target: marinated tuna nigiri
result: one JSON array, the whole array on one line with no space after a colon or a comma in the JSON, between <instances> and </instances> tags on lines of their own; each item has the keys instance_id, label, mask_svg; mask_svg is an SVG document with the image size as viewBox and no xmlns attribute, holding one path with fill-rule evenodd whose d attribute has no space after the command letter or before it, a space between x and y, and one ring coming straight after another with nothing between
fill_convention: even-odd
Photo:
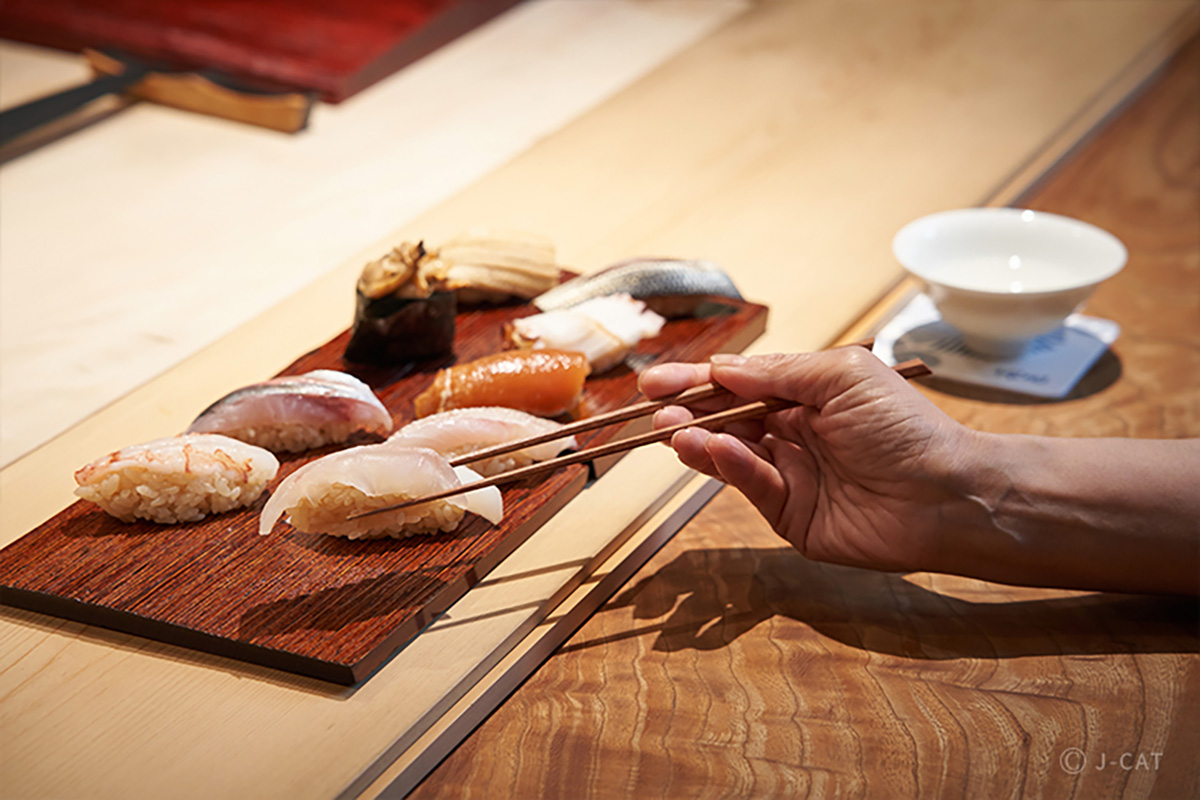
<instances>
[{"instance_id":1,"label":"marinated tuna nigiri","mask_svg":"<svg viewBox=\"0 0 1200 800\"><path fill-rule=\"evenodd\" d=\"M386 435L392 430L392 416L365 383L351 375L333 370L318 370L301 375L277 378L236 390L209 406L188 428L187 433L219 433L278 452L297 452L347 440L355 433Z\"/></svg>"},{"instance_id":2,"label":"marinated tuna nigiri","mask_svg":"<svg viewBox=\"0 0 1200 800\"><path fill-rule=\"evenodd\" d=\"M548 349L508 351L491 355L438 372L432 385L415 399L416 416L423 417L451 409L482 406L500 406L517 409L540 416L551 417L564 413L576 405L582 393L584 382L590 371L586 357L581 353Z\"/></svg>"},{"instance_id":3,"label":"marinated tuna nigiri","mask_svg":"<svg viewBox=\"0 0 1200 800\"><path fill-rule=\"evenodd\" d=\"M266 450L225 436L210 434L185 434L126 447L89 464L75 472L76 495L98 505L111 515L129 523L138 517L163 524L199 520L207 515L249 505L259 497L267 483L275 477L279 465L276 457Z\"/></svg>"},{"instance_id":4,"label":"marinated tuna nigiri","mask_svg":"<svg viewBox=\"0 0 1200 800\"><path fill-rule=\"evenodd\" d=\"M570 308L550 311L516 320L507 327L507 337L510 343L519 348L552 348L585 353L593 372L599 373L619 364L642 339L658 335L665 323L665 318L646 308L645 303L625 293L592 298Z\"/></svg>"},{"instance_id":5,"label":"marinated tuna nigiri","mask_svg":"<svg viewBox=\"0 0 1200 800\"><path fill-rule=\"evenodd\" d=\"M554 433L562 424L514 409L501 407L474 407L441 412L412 422L401 428L389 438L387 443L407 447L427 447L451 458L524 438ZM566 437L470 464L481 475L490 476L538 461L547 460L577 445L573 436Z\"/></svg>"},{"instance_id":6,"label":"marinated tuna nigiri","mask_svg":"<svg viewBox=\"0 0 1200 800\"><path fill-rule=\"evenodd\" d=\"M268 535L281 516L288 514L288 522L300 531L353 538L400 537L455 529L469 510L495 523L503 519L503 504L499 489L489 487L395 511L349 520L348 516L429 495L480 479L479 475L467 467L451 467L445 457L427 448L406 448L384 443L349 448L314 460L285 478L272 494L260 518L259 534Z\"/></svg>"}]
</instances>

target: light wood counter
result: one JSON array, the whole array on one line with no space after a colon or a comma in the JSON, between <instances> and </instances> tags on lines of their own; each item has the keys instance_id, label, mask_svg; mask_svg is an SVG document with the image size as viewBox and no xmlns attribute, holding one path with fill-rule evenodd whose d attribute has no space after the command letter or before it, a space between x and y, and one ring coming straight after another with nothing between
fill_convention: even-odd
<instances>
[{"instance_id":1,"label":"light wood counter","mask_svg":"<svg viewBox=\"0 0 1200 800\"><path fill-rule=\"evenodd\" d=\"M150 104L138 104L0 167L0 385L0 465L4 465L279 303L356 254L391 238L396 228L478 180L687 47L746 7L746 0L538 0L524 4L337 107L317 104L308 129L294 137ZM6 107L87 79L81 58L8 42L0 48L0 100ZM345 328L352 308L348 301L331 306ZM487 216L459 221L462 228L490 223ZM84 116L100 119L108 106L101 102Z\"/></svg>"},{"instance_id":2,"label":"light wood counter","mask_svg":"<svg viewBox=\"0 0 1200 800\"><path fill-rule=\"evenodd\" d=\"M480 223L538 231L558 241L564 264L589 271L631 255L666 254L712 258L727 267L747 297L772 305L772 327L757 349L805 349L826 345L899 279L888 242L899 225L931 210L989 202L1026 178L1149 74L1195 24L1196 5L1185 2L862 3L761 1L734 17L699 16L672 37L677 44L726 19L711 33L635 80L593 94L594 108L528 137L409 213L398 230L391 215L324 243L286 291L259 299L193 331L182 349L140 360L139 371L80 385L119 388L80 413L77 424L0 471L0 541L9 542L71 500L71 471L101 452L180 429L208 399L269 374L347 326L353 281L365 258L402 236L437 239ZM458 701L453 692L476 680L554 611L548 599L570 600L609 564L620 536L653 543L678 528L689 509L668 499L689 476L662 450L637 453L590 489L500 568L488 592L473 592L444 620L358 688L344 689L32 614L0 610L0 731L4 744L0 795L22 797L353 796L382 790L400 742ZM378 186L369 160L358 168L334 169L287 221L267 215L287 232L329 224L323 212ZM60 162L95 171L100 161L77 153L136 144L101 126L52 145ZM163 315L189 306L188 279L209 269L195 264L146 289L141 302L163 302ZM400 159L363 131L329 126L331 139L307 146ZM258 238L250 253L231 232L215 252L232 263L293 264ZM178 170L233 164L259 170L262 150L228 144L209 160L181 159ZM13 284L5 273L3 291L12 308L38 288L26 275ZM471 150L474 120L453 120L445 136ZM27 419L49 423L33 441L50 436L60 414L33 410ZM134 351L119 331L114 370ZM62 390L64 381L48 379L19 389ZM635 4L674 13L689 4ZM102 294L96 308L125 308ZM36 342L20 355L36 364ZM152 233L172 219L148 219Z\"/></svg>"}]
</instances>

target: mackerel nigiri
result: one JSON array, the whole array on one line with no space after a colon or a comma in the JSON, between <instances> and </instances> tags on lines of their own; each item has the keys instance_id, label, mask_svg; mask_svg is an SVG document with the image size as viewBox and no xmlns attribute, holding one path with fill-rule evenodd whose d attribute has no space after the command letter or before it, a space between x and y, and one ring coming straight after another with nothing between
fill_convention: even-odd
<instances>
[{"instance_id":1,"label":"mackerel nigiri","mask_svg":"<svg viewBox=\"0 0 1200 800\"><path fill-rule=\"evenodd\" d=\"M542 311L568 308L593 298L620 293L625 293L644 301L656 312L670 318L690 315L705 298L712 296L741 300L742 296L730 277L717 265L708 261L665 258L635 258L615 264L598 272L574 278L539 295L531 302Z\"/></svg>"},{"instance_id":2,"label":"mackerel nigiri","mask_svg":"<svg viewBox=\"0 0 1200 800\"><path fill-rule=\"evenodd\" d=\"M582 353L550 349L504 351L439 371L430 387L415 399L416 417L423 417L451 409L484 406L500 406L517 409L540 416L551 417L567 412L577 404L582 393L585 380L590 371L587 359Z\"/></svg>"},{"instance_id":3,"label":"mackerel nigiri","mask_svg":"<svg viewBox=\"0 0 1200 800\"><path fill-rule=\"evenodd\" d=\"M445 457L430 449L398 447L387 443L348 448L312 461L286 477L273 492L260 517L259 534L268 535L283 514L288 514L288 522L300 531L354 538L400 537L455 529L469 510L495 523L503 519L503 502L498 488L488 487L403 509L352 519L347 517L436 493L478 480L480 476L467 467L452 468Z\"/></svg>"},{"instance_id":4,"label":"mackerel nigiri","mask_svg":"<svg viewBox=\"0 0 1200 800\"><path fill-rule=\"evenodd\" d=\"M554 433L562 424L514 409L501 407L473 407L440 412L412 422L402 427L387 440L387 444L409 447L427 447L451 458L525 438ZM490 476L538 461L545 461L577 445L573 435L481 461L472 462L471 467L482 475Z\"/></svg>"},{"instance_id":5,"label":"mackerel nigiri","mask_svg":"<svg viewBox=\"0 0 1200 800\"><path fill-rule=\"evenodd\" d=\"M387 435L393 428L391 415L365 383L349 374L332 370L318 370L301 375L276 378L236 390L206 408L187 429L187 433L218 433L274 451L297 452L347 440L356 433Z\"/></svg>"}]
</instances>

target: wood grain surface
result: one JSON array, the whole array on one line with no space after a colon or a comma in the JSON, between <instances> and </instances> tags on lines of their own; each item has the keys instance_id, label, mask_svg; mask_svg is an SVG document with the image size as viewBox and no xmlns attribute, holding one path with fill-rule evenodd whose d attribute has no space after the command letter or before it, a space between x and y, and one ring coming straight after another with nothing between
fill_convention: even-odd
<instances>
[{"instance_id":1,"label":"wood grain surface","mask_svg":"<svg viewBox=\"0 0 1200 800\"><path fill-rule=\"evenodd\" d=\"M950 576L882 574L807 561L781 543L742 497L726 489L415 791L412 797L558 796L587 797L1200 797L1200 624L1196 600L1010 587ZM1200 41L1193 41L1154 85L1022 202L1031 207L1079 217L1112 230L1131 248L1128 268L1099 291L1086 311L1119 321L1124 334L1068 400L1054 403L990 396L945 385L926 385L925 392L952 415L979 429L1064 435L1200 436Z\"/></svg>"},{"instance_id":2,"label":"wood grain surface","mask_svg":"<svg viewBox=\"0 0 1200 800\"><path fill-rule=\"evenodd\" d=\"M247 509L172 526L116 520L91 503L80 500L0 551L0 602L344 684L359 682L461 596L580 492L587 478L589 465L572 465L543 478L530 478L504 487L505 519L496 525L471 515L454 531L433 535L358 541L288 530L261 538L256 531L264 498ZM740 351L765 330L766 307L732 300L707 304L710 314L668 321L659 335L642 341L624 363L588 380L580 406L585 416L618 409L638 400L635 367L665 360L702 360L717 352ZM503 350L503 324L537 311L526 304L471 308L459 313L453 357L391 367L369 367L343 362L349 330L297 360L280 374L299 374L318 369L344 369L367 381L391 412L397 427L413 419L413 399L430 385L438 368ZM283 458L273 487L297 468L338 447ZM636 423L589 432L576 437L581 448L611 440Z\"/></svg>"},{"instance_id":3,"label":"wood grain surface","mask_svg":"<svg viewBox=\"0 0 1200 800\"><path fill-rule=\"evenodd\" d=\"M204 0L182 4L121 0L81 2L77 0L8 0L0 10L0 37L67 50L113 48L131 55L176 68L210 70L268 90L318 91L326 101L339 102L507 9L519 0L372 0L329 9L318 3L283 3L266 0L230 2Z\"/></svg>"}]
</instances>

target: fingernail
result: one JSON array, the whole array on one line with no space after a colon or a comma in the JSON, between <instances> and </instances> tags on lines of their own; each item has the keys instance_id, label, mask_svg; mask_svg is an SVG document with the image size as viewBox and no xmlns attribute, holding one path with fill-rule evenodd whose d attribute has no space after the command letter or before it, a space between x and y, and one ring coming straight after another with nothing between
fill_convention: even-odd
<instances>
[{"instance_id":1,"label":"fingernail","mask_svg":"<svg viewBox=\"0 0 1200 800\"><path fill-rule=\"evenodd\" d=\"M703 448L711 434L709 431L699 428L689 427L676 432L672 437L672 446L676 446L678 442L684 439L692 439L697 448Z\"/></svg>"},{"instance_id":2,"label":"fingernail","mask_svg":"<svg viewBox=\"0 0 1200 800\"><path fill-rule=\"evenodd\" d=\"M739 366L743 364L747 361L747 357L737 354L715 354L710 357L710 363L720 366Z\"/></svg>"}]
</instances>

